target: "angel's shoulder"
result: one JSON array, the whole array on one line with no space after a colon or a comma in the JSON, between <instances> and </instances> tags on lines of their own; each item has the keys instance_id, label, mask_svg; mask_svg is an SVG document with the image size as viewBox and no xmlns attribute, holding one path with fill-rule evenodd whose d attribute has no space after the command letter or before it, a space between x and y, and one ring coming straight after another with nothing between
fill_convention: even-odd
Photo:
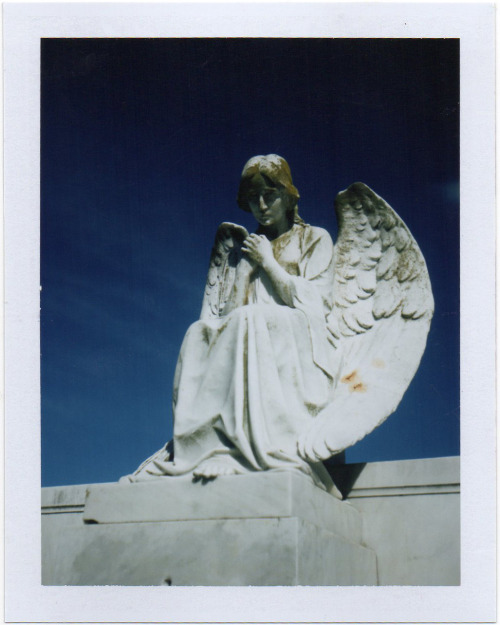
<instances>
[{"instance_id":1,"label":"angel's shoulder","mask_svg":"<svg viewBox=\"0 0 500 625\"><path fill-rule=\"evenodd\" d=\"M321 227L306 224L304 227L304 234L303 234L305 245L311 245L314 243L320 243L320 242L324 245L333 247L333 242L330 233L325 229Z\"/></svg>"}]
</instances>

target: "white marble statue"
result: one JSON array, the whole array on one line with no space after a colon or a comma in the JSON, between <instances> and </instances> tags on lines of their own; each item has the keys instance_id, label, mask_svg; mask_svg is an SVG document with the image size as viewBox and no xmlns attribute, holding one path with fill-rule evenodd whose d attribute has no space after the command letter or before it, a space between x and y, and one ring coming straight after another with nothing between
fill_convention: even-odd
<instances>
[{"instance_id":1,"label":"white marble statue","mask_svg":"<svg viewBox=\"0 0 500 625\"><path fill-rule=\"evenodd\" d=\"M336 197L336 213L340 229L335 247L327 231L304 223L298 213L299 192L293 185L288 163L277 155L251 157L243 169L238 196L238 206L254 215L259 227L250 235L243 227L224 222L218 229L211 258L200 320L189 327L180 351L175 375L173 401L174 439L140 466L134 474L123 479L130 481L191 474L195 479L212 479L222 475L268 470L300 470L321 486L329 482L322 461L350 446L377 427L396 409L419 365L433 312L433 299L425 260L407 227L388 204L365 185L357 182Z\"/></svg>"}]
</instances>

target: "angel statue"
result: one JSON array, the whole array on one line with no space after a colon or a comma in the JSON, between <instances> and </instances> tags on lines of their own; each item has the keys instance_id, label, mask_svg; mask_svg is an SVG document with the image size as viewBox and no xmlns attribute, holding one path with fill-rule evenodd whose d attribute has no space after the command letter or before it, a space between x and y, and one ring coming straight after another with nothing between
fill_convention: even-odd
<instances>
[{"instance_id":1,"label":"angel statue","mask_svg":"<svg viewBox=\"0 0 500 625\"><path fill-rule=\"evenodd\" d=\"M322 462L360 440L394 412L415 373L423 353L433 311L433 298L426 263L408 228L389 205L364 184L356 183L336 196L335 207L340 232L335 247L327 230L306 224L298 214L299 193L293 184L290 169L284 158L274 154L250 158L243 168L237 200L240 208L252 213L258 224L255 234L234 223L223 223L218 228L211 256L200 320L191 325L183 341L175 373L173 399L174 435L172 440L122 481L139 481L160 476L192 475L194 480L266 470L298 470L310 476L316 484L332 492L332 481Z\"/></svg>"}]
</instances>

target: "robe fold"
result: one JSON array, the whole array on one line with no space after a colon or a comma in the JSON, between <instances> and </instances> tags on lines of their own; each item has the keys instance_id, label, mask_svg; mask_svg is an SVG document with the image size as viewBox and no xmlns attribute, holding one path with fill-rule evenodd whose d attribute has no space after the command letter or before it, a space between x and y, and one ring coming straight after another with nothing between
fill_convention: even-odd
<instances>
[{"instance_id":1,"label":"robe fold","mask_svg":"<svg viewBox=\"0 0 500 625\"><path fill-rule=\"evenodd\" d=\"M296 469L310 475L317 484L328 482L323 464L311 465L297 455L297 438L332 399L336 376L335 350L329 342L326 319L332 308L334 265L332 239L324 229L296 223L290 230L271 242L274 256L290 277L287 303L281 300L263 269L256 270L244 287L244 303L218 318L203 318L191 325L182 344L174 378L173 408L174 422L173 453L169 444L141 465L131 479L139 480L158 475L182 475L191 473L204 463L216 461L231 472L242 473L263 470Z\"/></svg>"}]
</instances>

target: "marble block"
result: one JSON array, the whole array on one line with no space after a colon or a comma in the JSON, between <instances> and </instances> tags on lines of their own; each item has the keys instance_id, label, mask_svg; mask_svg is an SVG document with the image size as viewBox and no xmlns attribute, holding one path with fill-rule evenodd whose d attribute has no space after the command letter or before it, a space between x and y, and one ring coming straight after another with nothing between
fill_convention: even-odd
<instances>
[{"instance_id":1,"label":"marble block","mask_svg":"<svg viewBox=\"0 0 500 625\"><path fill-rule=\"evenodd\" d=\"M457 456L392 462L371 463L365 466L347 465L337 468L334 475L341 486L345 485L346 474L358 475L349 495L352 503L361 513L364 520L363 539L365 544L376 550L379 585L461 585L460 514L460 460ZM344 484L339 476L344 473Z\"/></svg>"},{"instance_id":2,"label":"marble block","mask_svg":"<svg viewBox=\"0 0 500 625\"><path fill-rule=\"evenodd\" d=\"M361 515L350 503L340 500L314 485L310 479L297 471L269 471L243 475L220 476L215 481L195 482L189 476L162 478L156 480L131 484L110 484L94 485L88 488L83 518L86 523L160 522L165 521L267 518L298 518L335 534L356 544L360 543L362 532Z\"/></svg>"},{"instance_id":3,"label":"marble block","mask_svg":"<svg viewBox=\"0 0 500 625\"><path fill-rule=\"evenodd\" d=\"M276 471L233 476L222 476L213 481L197 482L188 477L168 478L133 484L98 484L87 487L84 514L76 512L73 500L46 497L47 517L55 517L44 525L42 584L47 585L267 585L377 585L376 553L362 544L362 515L350 503L340 500L318 487L307 477L298 472ZM66 510L70 504L74 514L52 514L52 508Z\"/></svg>"},{"instance_id":4,"label":"marble block","mask_svg":"<svg viewBox=\"0 0 500 625\"><path fill-rule=\"evenodd\" d=\"M246 483L243 476L220 478L207 485L186 483L186 489L201 502L206 492L218 497L217 507L206 503L205 510L220 518L164 521L124 522L126 493L149 492L144 489L117 491L117 483L42 488L42 583L46 585L115 583L134 584L267 584L266 575L270 584L372 584L375 552L378 585L460 585L460 465L458 457L451 457L336 466L332 472L336 483L349 499L341 502L314 488L303 476L288 477L269 473L270 480L281 480L282 495L265 499L259 480L244 492L231 485ZM168 514L172 517L192 515L195 504L174 493L178 486L177 477L158 480L168 488L156 491L156 519ZM88 522L91 503L108 496L110 504L117 505L116 492L122 492L122 522L83 523L86 492ZM312 511L311 501L324 501L324 516L316 514L315 522L302 517ZM268 517L257 518L250 504L261 505L263 497ZM234 570L233 558L239 558L244 569L241 573ZM149 502L142 510L142 516L149 517L153 503ZM362 539L357 540L360 516L363 521ZM249 518L237 518L245 504ZM273 507L283 516L272 517ZM235 517L224 519L230 508ZM226 501L225 511L219 508Z\"/></svg>"},{"instance_id":5,"label":"marble block","mask_svg":"<svg viewBox=\"0 0 500 625\"><path fill-rule=\"evenodd\" d=\"M46 542L42 583L46 585L115 585L230 586L253 585L261 586L286 585L377 585L376 558L373 551L345 540L330 532L298 518L254 518L250 519L231 519L83 525L76 532L74 527L65 529L61 527L53 538L57 550L50 549L50 540Z\"/></svg>"}]
</instances>

